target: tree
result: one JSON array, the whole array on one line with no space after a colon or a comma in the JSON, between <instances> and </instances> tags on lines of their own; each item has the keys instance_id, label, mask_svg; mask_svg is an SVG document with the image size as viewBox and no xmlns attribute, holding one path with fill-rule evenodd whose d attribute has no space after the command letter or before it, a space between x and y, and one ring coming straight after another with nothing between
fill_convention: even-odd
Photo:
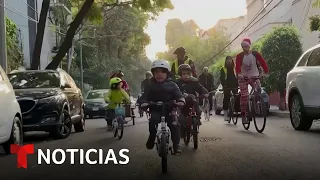
<instances>
[{"instance_id":1,"label":"tree","mask_svg":"<svg viewBox=\"0 0 320 180\"><path fill-rule=\"evenodd\" d=\"M309 17L309 27L310 31L320 31L320 15L316 15ZM320 6L320 0L316 0L313 4L313 6L312 4L313 8L319 8ZM320 39L320 36L319 37Z\"/></svg>"},{"instance_id":2,"label":"tree","mask_svg":"<svg viewBox=\"0 0 320 180\"><path fill-rule=\"evenodd\" d=\"M6 41L7 49L8 67L8 72L10 72L10 71L18 68L18 67L23 65L23 57L21 45L20 47L19 44L17 32L17 27L15 23L13 21L6 17Z\"/></svg>"},{"instance_id":3,"label":"tree","mask_svg":"<svg viewBox=\"0 0 320 180\"><path fill-rule=\"evenodd\" d=\"M90 8L94 2L94 0L86 0L83 4L80 10L74 20L70 25L65 38L57 54L46 68L47 69L56 69L67 52L72 45L72 42L76 31L82 22L82 21L90 9ZM103 9L111 9L114 7L126 6L131 5L129 6L135 8L138 10L144 12L149 12L155 14L156 14L162 11L166 8L173 8L172 4L171 4L170 0L157 0L150 2L150 0L142 0L136 1L136 0L121 2L118 0L115 1L111 0L106 0L102 1L102 0L97 2L102 3L103 3Z\"/></svg>"},{"instance_id":4,"label":"tree","mask_svg":"<svg viewBox=\"0 0 320 180\"><path fill-rule=\"evenodd\" d=\"M266 60L269 66L270 71L269 74L270 76L266 79L266 83L270 86L271 90L275 90L279 92L280 96L280 103L279 110L286 110L285 97L286 79L286 75L294 65L299 57L301 56L302 52L302 46L299 34L297 29L293 26L282 26L280 27L275 27L272 31L265 35L261 48L261 52Z\"/></svg>"},{"instance_id":5,"label":"tree","mask_svg":"<svg viewBox=\"0 0 320 180\"><path fill-rule=\"evenodd\" d=\"M41 52L42 49L43 39L46 23L47 16L50 4L50 0L43 0L41 9L39 21L37 25L37 33L36 37L35 46L32 59L31 64L31 69L36 70L39 68Z\"/></svg>"}]
</instances>

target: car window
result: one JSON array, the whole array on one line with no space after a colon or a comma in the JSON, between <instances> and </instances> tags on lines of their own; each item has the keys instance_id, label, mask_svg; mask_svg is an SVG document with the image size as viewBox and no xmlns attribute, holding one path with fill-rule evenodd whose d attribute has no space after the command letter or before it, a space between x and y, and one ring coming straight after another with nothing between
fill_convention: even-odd
<instances>
[{"instance_id":1,"label":"car window","mask_svg":"<svg viewBox=\"0 0 320 180\"><path fill-rule=\"evenodd\" d=\"M106 93L107 92L101 91L90 91L87 96L86 99L100 99L104 98L104 97Z\"/></svg>"},{"instance_id":2,"label":"car window","mask_svg":"<svg viewBox=\"0 0 320 180\"><path fill-rule=\"evenodd\" d=\"M26 72L22 72L12 73L8 74L9 79L14 89L19 89L38 88L59 88L60 86L60 78L58 73L54 72L49 72L43 71L45 72L38 71L40 72L28 71L24 71Z\"/></svg>"},{"instance_id":3,"label":"car window","mask_svg":"<svg viewBox=\"0 0 320 180\"><path fill-rule=\"evenodd\" d=\"M320 66L320 48L316 48L318 49L313 50L312 54L311 54L307 63L307 66Z\"/></svg>"},{"instance_id":4,"label":"car window","mask_svg":"<svg viewBox=\"0 0 320 180\"><path fill-rule=\"evenodd\" d=\"M300 61L298 62L297 66L305 66L307 61L310 56L310 55L312 52L313 51L308 51L308 52L304 54Z\"/></svg>"}]
</instances>

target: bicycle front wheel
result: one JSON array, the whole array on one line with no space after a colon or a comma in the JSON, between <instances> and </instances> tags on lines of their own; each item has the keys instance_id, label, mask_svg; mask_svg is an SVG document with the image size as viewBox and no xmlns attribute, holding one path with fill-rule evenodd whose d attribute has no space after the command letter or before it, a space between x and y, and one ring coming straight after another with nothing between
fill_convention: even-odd
<instances>
[{"instance_id":1,"label":"bicycle front wheel","mask_svg":"<svg viewBox=\"0 0 320 180\"><path fill-rule=\"evenodd\" d=\"M118 139L121 139L123 137L124 125L124 118L122 117L118 117L118 129L117 133Z\"/></svg>"},{"instance_id":2,"label":"bicycle front wheel","mask_svg":"<svg viewBox=\"0 0 320 180\"><path fill-rule=\"evenodd\" d=\"M255 116L253 104L251 100L249 100L248 103L247 111L248 113L246 119L247 117L248 123L246 124L242 123L245 130L248 130L250 127L251 119L254 118L255 118ZM248 107L251 106L251 108Z\"/></svg>"},{"instance_id":3,"label":"bicycle front wheel","mask_svg":"<svg viewBox=\"0 0 320 180\"><path fill-rule=\"evenodd\" d=\"M256 96L255 107L257 116L254 119L254 124L257 131L257 132L262 133L264 131L266 124L266 107L262 97L259 95L260 96Z\"/></svg>"},{"instance_id":4,"label":"bicycle front wheel","mask_svg":"<svg viewBox=\"0 0 320 180\"><path fill-rule=\"evenodd\" d=\"M197 149L198 147L198 121L196 117L193 117L192 120L192 131L193 135L194 149Z\"/></svg>"},{"instance_id":5,"label":"bicycle front wheel","mask_svg":"<svg viewBox=\"0 0 320 180\"><path fill-rule=\"evenodd\" d=\"M168 152L167 151L166 136L163 134L162 136L161 134L160 150L161 154L162 168L162 172L165 173L167 172L167 156Z\"/></svg>"}]
</instances>

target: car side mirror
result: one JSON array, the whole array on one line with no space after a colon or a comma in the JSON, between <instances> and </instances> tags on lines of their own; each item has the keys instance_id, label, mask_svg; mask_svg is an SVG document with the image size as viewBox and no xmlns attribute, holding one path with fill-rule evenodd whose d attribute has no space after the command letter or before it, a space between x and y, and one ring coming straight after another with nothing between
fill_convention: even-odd
<instances>
[{"instance_id":1,"label":"car side mirror","mask_svg":"<svg viewBox=\"0 0 320 180\"><path fill-rule=\"evenodd\" d=\"M65 83L65 84L61 86L62 89L69 88L71 88L71 85L69 83Z\"/></svg>"}]
</instances>

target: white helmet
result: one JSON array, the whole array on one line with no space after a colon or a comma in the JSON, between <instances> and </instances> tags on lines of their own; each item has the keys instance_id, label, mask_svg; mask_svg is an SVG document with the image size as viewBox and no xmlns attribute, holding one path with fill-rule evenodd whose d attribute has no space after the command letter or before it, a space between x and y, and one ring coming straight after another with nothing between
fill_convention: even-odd
<instances>
[{"instance_id":1,"label":"white helmet","mask_svg":"<svg viewBox=\"0 0 320 180\"><path fill-rule=\"evenodd\" d=\"M169 73L170 71L170 65L168 61L161 59L160 60L156 60L152 63L151 70L153 70L155 68L163 68L168 70Z\"/></svg>"}]
</instances>

